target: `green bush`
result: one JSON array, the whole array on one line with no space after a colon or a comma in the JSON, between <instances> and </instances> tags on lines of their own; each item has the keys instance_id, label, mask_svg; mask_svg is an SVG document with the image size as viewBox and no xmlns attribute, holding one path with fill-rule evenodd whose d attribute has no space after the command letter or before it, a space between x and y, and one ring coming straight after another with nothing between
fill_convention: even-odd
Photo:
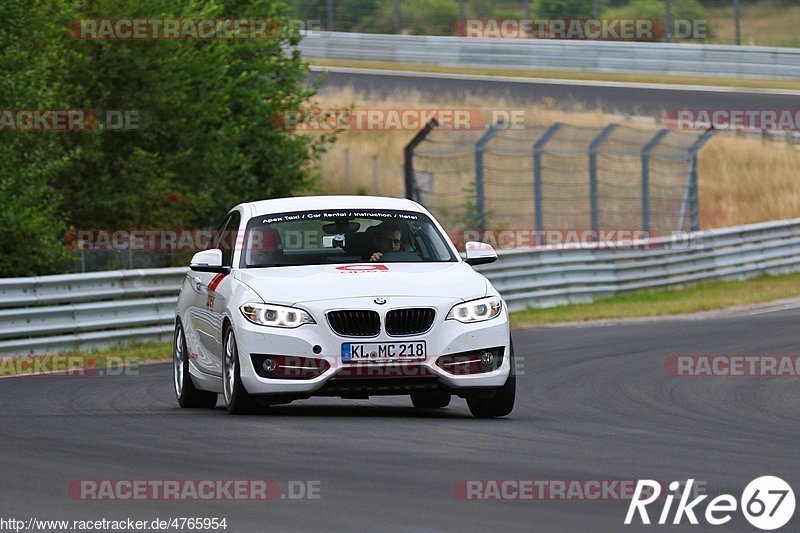
<instances>
[{"instance_id":1,"label":"green bush","mask_svg":"<svg viewBox=\"0 0 800 533\"><path fill-rule=\"evenodd\" d=\"M630 4L620 7L607 9L603 13L603 18L618 18L622 19L641 18L648 18L663 21L665 16L664 0L631 0ZM698 0L672 0L671 7L671 17L673 21L680 20L707 20L707 15L706 10ZM712 35L710 25L707 28L707 38L710 39Z\"/></svg>"},{"instance_id":2,"label":"green bush","mask_svg":"<svg viewBox=\"0 0 800 533\"><path fill-rule=\"evenodd\" d=\"M535 0L533 10L534 17L540 19L563 18L593 18L593 4L592 0ZM607 0L598 0L598 11L602 12Z\"/></svg>"},{"instance_id":3,"label":"green bush","mask_svg":"<svg viewBox=\"0 0 800 533\"><path fill-rule=\"evenodd\" d=\"M460 16L459 6L457 0L403 0L399 5L401 32L406 33L424 35L452 35L454 27ZM388 0L383 2L374 14L363 19L359 25L358 30L380 33L394 33L395 25L395 7L393 1Z\"/></svg>"},{"instance_id":4,"label":"green bush","mask_svg":"<svg viewBox=\"0 0 800 533\"><path fill-rule=\"evenodd\" d=\"M59 133L0 131L0 276L29 276L63 271L69 268L69 252L62 242L68 226L61 208L61 199L52 185L63 170L67 155ZM52 26L39 27L38 21L49 15L42 5L23 0L4 0L0 5L0 22L3 26L0 36L0 110L27 109L52 109L58 104L57 85L52 82L60 74L59 49L54 44L58 31Z\"/></svg>"},{"instance_id":5,"label":"green bush","mask_svg":"<svg viewBox=\"0 0 800 533\"><path fill-rule=\"evenodd\" d=\"M53 273L63 270L64 247L60 244L66 228L171 228L216 225L227 209L242 201L288 195L304 191L311 182L311 167L320 147L317 139L276 128L274 118L307 105L315 90L305 85L308 70L295 47L301 36L295 31L259 41L88 41L71 39L65 28L74 19L131 17L188 18L272 18L285 28L289 13L284 3L273 0L210 0L177 4L168 0L107 0L98 3L79 0L5 0L0 3L0 109L67 109L134 110L143 117L143 129L123 132L102 131L61 133L3 132L0 141L0 203L4 237L1 252L24 247L37 257L35 273ZM0 277L31 273L10 259L0 257Z\"/></svg>"}]
</instances>

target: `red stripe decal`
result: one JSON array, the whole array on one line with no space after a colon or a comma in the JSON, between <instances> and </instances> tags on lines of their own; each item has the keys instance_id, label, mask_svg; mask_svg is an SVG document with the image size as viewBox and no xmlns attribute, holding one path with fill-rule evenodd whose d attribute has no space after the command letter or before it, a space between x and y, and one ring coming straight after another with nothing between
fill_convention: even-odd
<instances>
[{"instance_id":1,"label":"red stripe decal","mask_svg":"<svg viewBox=\"0 0 800 533\"><path fill-rule=\"evenodd\" d=\"M215 291L218 286L227 275L223 273L219 273L214 276L214 277L210 282L208 287L209 291Z\"/></svg>"}]
</instances>

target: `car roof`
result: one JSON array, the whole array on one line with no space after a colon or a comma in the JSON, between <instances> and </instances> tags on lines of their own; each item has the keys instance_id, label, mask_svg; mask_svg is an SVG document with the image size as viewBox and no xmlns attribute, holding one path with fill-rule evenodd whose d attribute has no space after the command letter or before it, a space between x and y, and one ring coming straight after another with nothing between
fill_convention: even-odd
<instances>
[{"instance_id":1,"label":"car roof","mask_svg":"<svg viewBox=\"0 0 800 533\"><path fill-rule=\"evenodd\" d=\"M377 196L331 195L329 196L312 196L280 198L250 202L251 216L260 216L266 214L305 210L332 209L386 209L424 212L418 204L410 200L403 198L381 197Z\"/></svg>"}]
</instances>

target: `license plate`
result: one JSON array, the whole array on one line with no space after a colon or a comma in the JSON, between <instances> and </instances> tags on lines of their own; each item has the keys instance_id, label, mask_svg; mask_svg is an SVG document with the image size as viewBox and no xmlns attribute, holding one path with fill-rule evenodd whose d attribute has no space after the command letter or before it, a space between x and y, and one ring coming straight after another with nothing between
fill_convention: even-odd
<instances>
[{"instance_id":1,"label":"license plate","mask_svg":"<svg viewBox=\"0 0 800 533\"><path fill-rule=\"evenodd\" d=\"M408 360L416 360L425 359L426 355L426 348L425 341L411 341L407 342L354 343L342 343L342 361L350 363L369 362L378 362Z\"/></svg>"}]
</instances>

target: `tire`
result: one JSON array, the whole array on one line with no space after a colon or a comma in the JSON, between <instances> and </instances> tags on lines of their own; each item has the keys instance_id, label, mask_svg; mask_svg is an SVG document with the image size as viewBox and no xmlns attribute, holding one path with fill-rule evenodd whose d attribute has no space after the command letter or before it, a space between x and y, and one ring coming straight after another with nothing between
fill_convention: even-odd
<instances>
[{"instance_id":1,"label":"tire","mask_svg":"<svg viewBox=\"0 0 800 533\"><path fill-rule=\"evenodd\" d=\"M444 391L423 391L421 392L416 392L411 394L411 399L415 408L424 408L428 409L433 408L443 408L448 406L451 400L451 394Z\"/></svg>"},{"instance_id":2,"label":"tire","mask_svg":"<svg viewBox=\"0 0 800 533\"><path fill-rule=\"evenodd\" d=\"M237 415L244 414L251 414L257 411L257 403L254 397L247 392L241 380L239 355L234 333L232 328L229 326L224 330L223 357L223 395L228 413Z\"/></svg>"},{"instance_id":3,"label":"tire","mask_svg":"<svg viewBox=\"0 0 800 533\"><path fill-rule=\"evenodd\" d=\"M472 415L477 418L490 418L506 416L512 412L515 403L516 387L516 380L514 354L513 343L511 343L509 360L511 367L510 372L505 384L501 387L496 388L490 395L467 397L467 404Z\"/></svg>"},{"instance_id":4,"label":"tire","mask_svg":"<svg viewBox=\"0 0 800 533\"><path fill-rule=\"evenodd\" d=\"M189 368L188 351L186 345L184 333L179 322L175 330L173 346L173 382L177 400L181 408L215 408L218 398L218 394L214 392L204 391L197 389L194 385L189 372Z\"/></svg>"}]
</instances>

